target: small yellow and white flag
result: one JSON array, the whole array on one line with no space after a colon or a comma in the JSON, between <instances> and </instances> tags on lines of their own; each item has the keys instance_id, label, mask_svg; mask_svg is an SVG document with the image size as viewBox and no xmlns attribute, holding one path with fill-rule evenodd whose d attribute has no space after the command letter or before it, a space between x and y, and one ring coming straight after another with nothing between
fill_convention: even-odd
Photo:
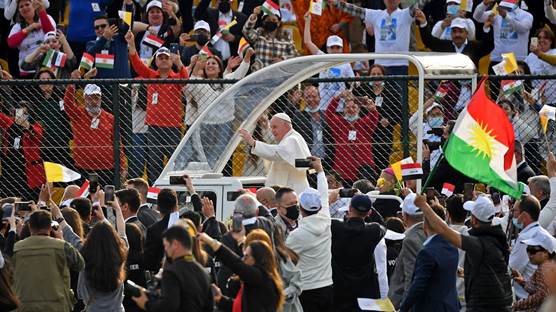
<instances>
[{"instance_id":1,"label":"small yellow and white flag","mask_svg":"<svg viewBox=\"0 0 556 312\"><path fill-rule=\"evenodd\" d=\"M129 25L131 28L132 16L132 12L125 11L119 10L118 13L119 17L123 20L125 24Z\"/></svg>"},{"instance_id":2,"label":"small yellow and white flag","mask_svg":"<svg viewBox=\"0 0 556 312\"><path fill-rule=\"evenodd\" d=\"M513 72L517 70L518 69L517 62L515 56L516 55L512 52L510 53L501 54L505 62L504 68L508 74Z\"/></svg>"},{"instance_id":3,"label":"small yellow and white flag","mask_svg":"<svg viewBox=\"0 0 556 312\"><path fill-rule=\"evenodd\" d=\"M548 106L549 105L544 105L541 109L539 113L540 120L544 133L546 133L549 120L551 120L556 121L556 107Z\"/></svg>"},{"instance_id":4,"label":"small yellow and white flag","mask_svg":"<svg viewBox=\"0 0 556 312\"><path fill-rule=\"evenodd\" d=\"M80 174L63 166L60 164L49 162L44 162L44 168L47 182L69 182L77 180L81 178Z\"/></svg>"},{"instance_id":5,"label":"small yellow and white flag","mask_svg":"<svg viewBox=\"0 0 556 312\"><path fill-rule=\"evenodd\" d=\"M379 311L392 312L396 311L396 310L393 305L389 298L381 299L358 298L357 299L358 305L361 310L366 311Z\"/></svg>"}]
</instances>

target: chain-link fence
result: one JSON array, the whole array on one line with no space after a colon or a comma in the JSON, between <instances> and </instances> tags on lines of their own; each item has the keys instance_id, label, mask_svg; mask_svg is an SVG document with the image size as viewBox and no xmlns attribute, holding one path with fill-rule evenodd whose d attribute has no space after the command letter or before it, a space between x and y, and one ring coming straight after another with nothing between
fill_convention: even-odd
<instances>
[{"instance_id":1,"label":"chain-link fence","mask_svg":"<svg viewBox=\"0 0 556 312\"><path fill-rule=\"evenodd\" d=\"M43 161L56 162L81 173L84 179L94 172L100 176L100 183L120 185L123 180L134 177L145 177L153 184L188 129L199 116L234 81L224 80L105 80L83 81L59 80L38 81L0 81L0 126L2 133L0 196L17 196L33 199L44 180ZM425 117L422 126L417 123L417 78L408 76L384 76L343 79L310 79L292 88L272 104L270 108L258 117L253 135L255 139L269 143L275 143L269 120L275 112L285 112L292 118L294 129L303 135L312 154L323 159L327 171L333 171L348 184L364 177L374 182L385 167L409 155L416 159L416 130L423 126L425 153L430 153L431 165L439 159L443 127L451 119L455 119L468 102L472 93L471 80L425 80ZM491 97L499 102L511 117L517 139L524 144L525 158L534 171L541 174L549 143L555 149L555 123L550 121L545 129L541 124L539 113L543 105L556 105L555 77L518 76L509 78L491 77ZM263 89L253 88L205 114L200 131L194 134L190 144L181 149L175 159L175 168L189 170L211 170L242 123L256 107L256 99L265 96ZM241 143L232 153L223 170L224 175L243 176L264 176L270 167L268 161L251 154L247 145Z\"/></svg>"}]
</instances>

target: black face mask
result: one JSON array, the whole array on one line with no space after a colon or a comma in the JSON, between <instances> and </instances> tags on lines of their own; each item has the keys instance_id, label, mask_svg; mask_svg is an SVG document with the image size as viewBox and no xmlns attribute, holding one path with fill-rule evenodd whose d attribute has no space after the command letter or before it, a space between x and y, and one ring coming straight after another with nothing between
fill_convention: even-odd
<instances>
[{"instance_id":1,"label":"black face mask","mask_svg":"<svg viewBox=\"0 0 556 312\"><path fill-rule=\"evenodd\" d=\"M267 31L271 32L277 29L278 28L278 24L271 21L265 21L263 24L263 28Z\"/></svg>"},{"instance_id":2,"label":"black face mask","mask_svg":"<svg viewBox=\"0 0 556 312\"><path fill-rule=\"evenodd\" d=\"M226 0L222 0L218 5L218 10L222 13L227 13L229 12L231 8L230 3Z\"/></svg>"},{"instance_id":3,"label":"black face mask","mask_svg":"<svg viewBox=\"0 0 556 312\"><path fill-rule=\"evenodd\" d=\"M201 34L197 34L195 37L196 42L201 46L205 46L209 40L209 37L205 35Z\"/></svg>"},{"instance_id":4,"label":"black face mask","mask_svg":"<svg viewBox=\"0 0 556 312\"><path fill-rule=\"evenodd\" d=\"M298 205L291 205L293 206L286 207L287 212L286 213L286 218L290 219L291 220L297 220L299 217L299 209Z\"/></svg>"}]
</instances>

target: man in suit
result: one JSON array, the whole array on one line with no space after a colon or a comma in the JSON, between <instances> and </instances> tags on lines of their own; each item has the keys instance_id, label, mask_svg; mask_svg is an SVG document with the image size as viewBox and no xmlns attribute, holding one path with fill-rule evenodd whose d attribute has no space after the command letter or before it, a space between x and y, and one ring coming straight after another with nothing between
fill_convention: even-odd
<instances>
[{"instance_id":1,"label":"man in suit","mask_svg":"<svg viewBox=\"0 0 556 312\"><path fill-rule=\"evenodd\" d=\"M118 198L124 219L125 223L133 223L137 225L141 231L143 236L145 236L147 229L144 224L143 225L137 216L137 212L140 206L140 197L139 193L136 189L130 188L128 189L123 189L116 192L116 197Z\"/></svg>"},{"instance_id":2,"label":"man in suit","mask_svg":"<svg viewBox=\"0 0 556 312\"><path fill-rule=\"evenodd\" d=\"M456 312L460 309L456 286L456 273L458 265L458 250L441 236L436 234L428 225L425 219L423 228L427 238L423 244L423 248L419 252L416 259L413 277L411 284L400 306L400 311L451 311ZM445 219L445 213L443 207L434 204L431 208L441 219Z\"/></svg>"},{"instance_id":3,"label":"man in suit","mask_svg":"<svg viewBox=\"0 0 556 312\"><path fill-rule=\"evenodd\" d=\"M532 168L528 165L524 156L523 146L520 142L516 140L515 145L514 152L517 165L517 173L518 181L524 183L528 183L528 179L536 175Z\"/></svg>"},{"instance_id":4,"label":"man in suit","mask_svg":"<svg viewBox=\"0 0 556 312\"><path fill-rule=\"evenodd\" d=\"M307 86L303 92L303 96L305 103L305 110L295 112L293 119L293 125L295 130L300 133L308 145L312 155L320 158L324 160L324 163L329 165L333 162L331 158L334 154L334 149L333 138L329 126L326 124L323 113L319 108L320 106L320 97L318 89L314 86Z\"/></svg>"},{"instance_id":5,"label":"man in suit","mask_svg":"<svg viewBox=\"0 0 556 312\"><path fill-rule=\"evenodd\" d=\"M234 0L218 0L218 9L209 8L211 1L209 0L202 0L195 10L195 20L205 20L210 26L211 37L221 32L221 36L217 41L213 42L214 47L222 54L222 60L226 60L231 56L237 55L239 41L243 35L242 32L243 27L247 19L243 13L232 10L231 5ZM234 25L228 28L225 27L235 20L236 22Z\"/></svg>"},{"instance_id":6,"label":"man in suit","mask_svg":"<svg viewBox=\"0 0 556 312\"><path fill-rule=\"evenodd\" d=\"M430 27L427 23L426 18L422 11L416 9L416 19L419 24L421 37L425 46L436 52L446 52L461 53L470 57L470 58L478 69L480 59L484 56L489 54L494 49L494 43L492 31L486 34L486 37L479 41L469 41L467 37L468 36L467 23L464 18L456 18L452 20L450 27L452 40L442 40L432 36Z\"/></svg>"},{"instance_id":7,"label":"man in suit","mask_svg":"<svg viewBox=\"0 0 556 312\"><path fill-rule=\"evenodd\" d=\"M127 180L125 184L127 189L131 188L135 189L139 192L140 198L140 205L137 211L137 217L142 224L147 228L148 228L157 222L161 219L159 212L151 208L147 201L147 195L149 187L147 181L141 178L136 178L134 179Z\"/></svg>"},{"instance_id":8,"label":"man in suit","mask_svg":"<svg viewBox=\"0 0 556 312\"><path fill-rule=\"evenodd\" d=\"M406 196L402 205L402 216L406 227L405 236L400 253L397 259L396 265L392 276L391 283L388 295L395 307L398 308L402 299L409 289L411 282L415 265L416 257L421 248L426 237L423 228L423 213L414 203L416 195L411 193Z\"/></svg>"},{"instance_id":9,"label":"man in suit","mask_svg":"<svg viewBox=\"0 0 556 312\"><path fill-rule=\"evenodd\" d=\"M179 213L177 203L177 196L175 191L170 189L162 189L158 195L157 201L157 205L162 217L162 219L151 226L147 230L144 252L144 258L143 258L145 269L151 271L158 271L161 266L161 262L164 255L164 249L162 241L162 235L171 224L170 219L174 222L179 219Z\"/></svg>"}]
</instances>

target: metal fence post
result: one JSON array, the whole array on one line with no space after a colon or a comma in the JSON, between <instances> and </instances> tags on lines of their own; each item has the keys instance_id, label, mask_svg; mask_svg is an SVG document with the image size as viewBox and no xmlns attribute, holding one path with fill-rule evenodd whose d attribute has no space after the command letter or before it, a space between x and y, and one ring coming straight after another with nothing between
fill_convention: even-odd
<instances>
[{"instance_id":1,"label":"metal fence post","mask_svg":"<svg viewBox=\"0 0 556 312\"><path fill-rule=\"evenodd\" d=\"M120 97L119 84L117 81L112 84L112 109L114 117L114 170L113 183L117 190L119 189L121 184L121 173L120 151L121 148L120 141L121 134L120 129L121 124L120 103Z\"/></svg>"},{"instance_id":2,"label":"metal fence post","mask_svg":"<svg viewBox=\"0 0 556 312\"><path fill-rule=\"evenodd\" d=\"M401 101L402 101L401 110L402 108L401 115L402 115L401 130L403 153L403 158L409 157L410 152L409 149L409 105L408 101L409 85L410 80L402 79L399 85L405 84L407 92L402 92L402 96Z\"/></svg>"}]
</instances>

